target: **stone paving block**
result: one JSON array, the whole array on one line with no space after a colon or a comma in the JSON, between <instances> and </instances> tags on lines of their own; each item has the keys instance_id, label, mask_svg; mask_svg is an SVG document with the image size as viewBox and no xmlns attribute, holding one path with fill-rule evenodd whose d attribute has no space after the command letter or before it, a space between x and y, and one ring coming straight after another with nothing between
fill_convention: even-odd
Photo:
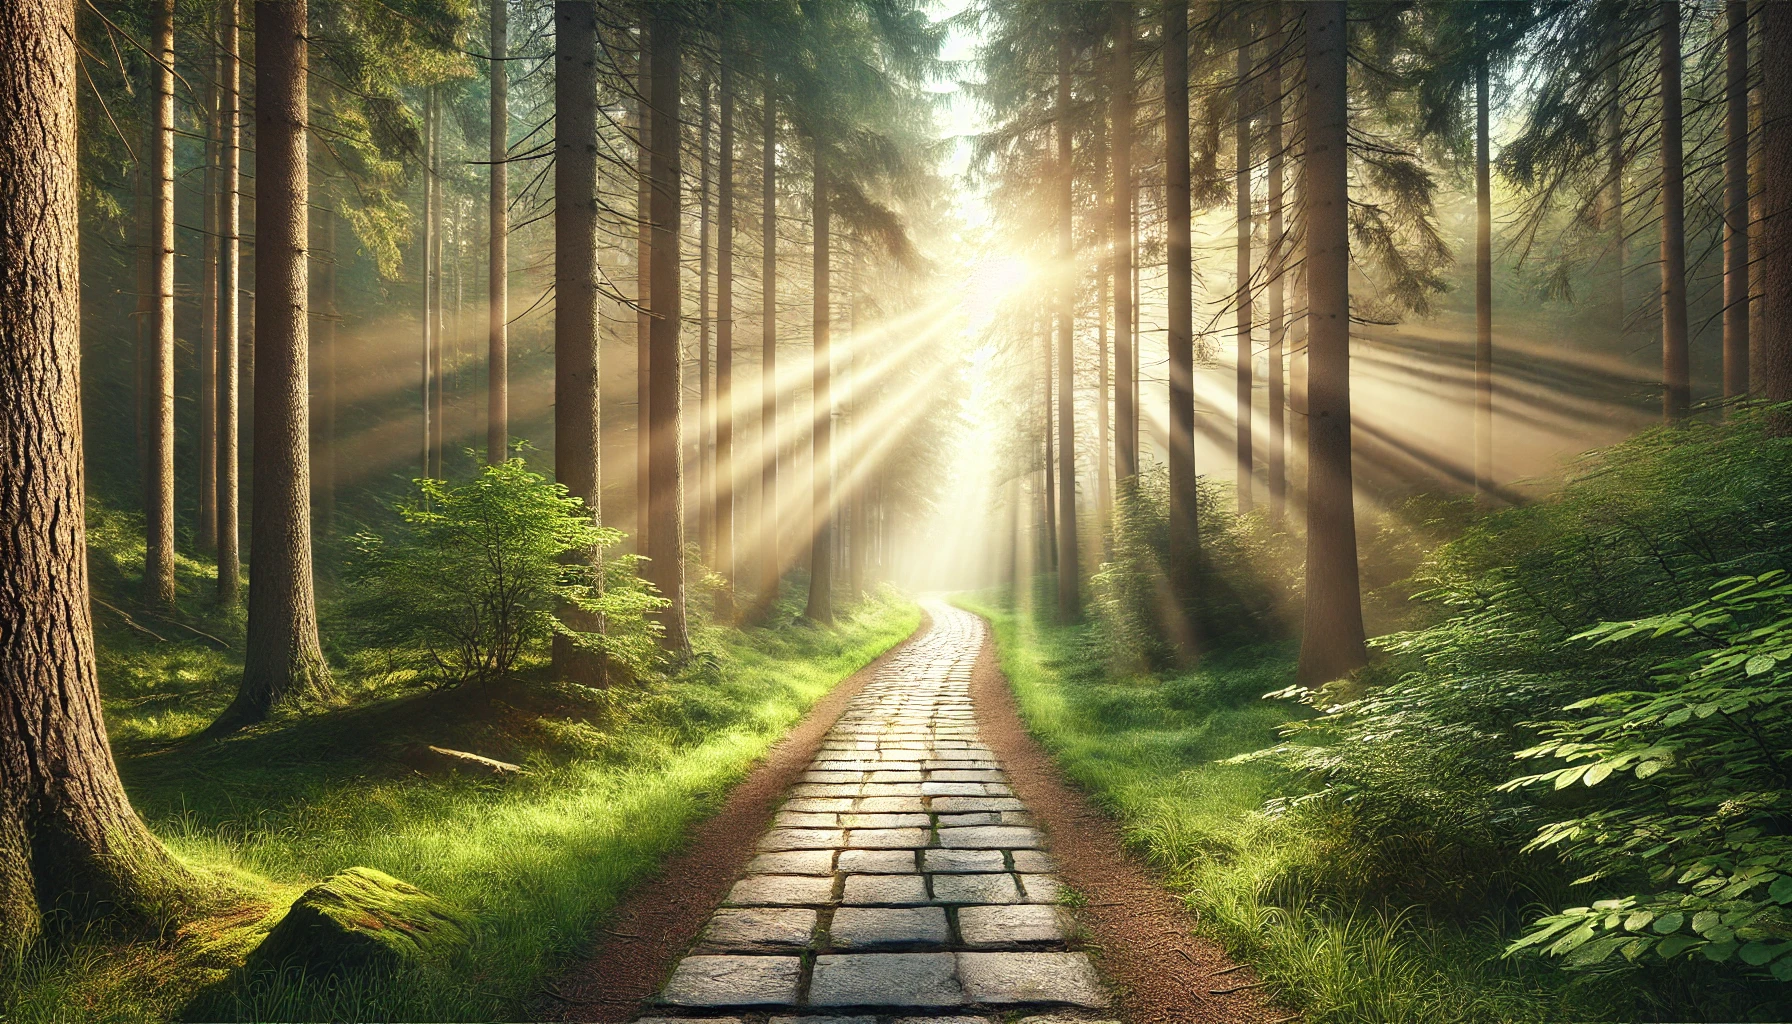
<instances>
[{"instance_id":1,"label":"stone paving block","mask_svg":"<svg viewBox=\"0 0 1792 1024\"><path fill-rule=\"evenodd\" d=\"M1062 883L1054 875L1044 874L1021 874L1020 881L1030 903L1054 903L1058 901L1063 891Z\"/></svg>"},{"instance_id":2,"label":"stone paving block","mask_svg":"<svg viewBox=\"0 0 1792 1024\"><path fill-rule=\"evenodd\" d=\"M778 908L752 908L740 909L724 908L717 912L701 936L699 950L704 953L789 952L809 945L817 923L817 911L810 909Z\"/></svg>"},{"instance_id":3,"label":"stone paving block","mask_svg":"<svg viewBox=\"0 0 1792 1024\"><path fill-rule=\"evenodd\" d=\"M1005 782L1005 777L1001 771L986 770L942 769L928 773L928 781L943 782Z\"/></svg>"},{"instance_id":4,"label":"stone paving block","mask_svg":"<svg viewBox=\"0 0 1792 1024\"><path fill-rule=\"evenodd\" d=\"M834 828L840 825L839 817L837 813L781 811L774 815L773 821L774 827L796 828Z\"/></svg>"},{"instance_id":5,"label":"stone paving block","mask_svg":"<svg viewBox=\"0 0 1792 1024\"><path fill-rule=\"evenodd\" d=\"M918 796L924 795L923 790L924 783L865 783L861 788L861 795L865 797L879 797Z\"/></svg>"},{"instance_id":6,"label":"stone paving block","mask_svg":"<svg viewBox=\"0 0 1792 1024\"><path fill-rule=\"evenodd\" d=\"M896 908L871 908L843 907L835 912L829 930L829 941L832 948L859 950L865 949L930 945L943 947L949 940L949 930L944 909L936 907Z\"/></svg>"},{"instance_id":7,"label":"stone paving block","mask_svg":"<svg viewBox=\"0 0 1792 1024\"><path fill-rule=\"evenodd\" d=\"M897 770L886 769L871 772L865 781L873 783L919 783L924 781L924 773L919 770Z\"/></svg>"},{"instance_id":8,"label":"stone paving block","mask_svg":"<svg viewBox=\"0 0 1792 1024\"><path fill-rule=\"evenodd\" d=\"M1031 814L1025 811L1001 811L1000 816L1002 824L1019 825L1032 827L1035 823Z\"/></svg>"},{"instance_id":9,"label":"stone paving block","mask_svg":"<svg viewBox=\"0 0 1792 1024\"><path fill-rule=\"evenodd\" d=\"M902 1017L896 1018L893 1024L991 1024L989 1018L964 1016L931 1016L929 1017Z\"/></svg>"},{"instance_id":10,"label":"stone paving block","mask_svg":"<svg viewBox=\"0 0 1792 1024\"><path fill-rule=\"evenodd\" d=\"M633 1024L743 1024L742 1018L736 1017L709 1017L687 1018L657 1017L643 1017L637 1019Z\"/></svg>"},{"instance_id":11,"label":"stone paving block","mask_svg":"<svg viewBox=\"0 0 1792 1024\"><path fill-rule=\"evenodd\" d=\"M932 823L926 813L897 814L893 813L862 813L854 812L840 815L837 823L849 829L870 828L876 829L887 828L929 828Z\"/></svg>"},{"instance_id":12,"label":"stone paving block","mask_svg":"<svg viewBox=\"0 0 1792 1024\"><path fill-rule=\"evenodd\" d=\"M873 874L912 874L916 869L914 854L911 850L842 850L839 855L839 871Z\"/></svg>"},{"instance_id":13,"label":"stone paving block","mask_svg":"<svg viewBox=\"0 0 1792 1024\"><path fill-rule=\"evenodd\" d=\"M928 846L933 838L928 828L895 828L891 829L851 829L846 831L845 844L852 848L869 849L913 848Z\"/></svg>"},{"instance_id":14,"label":"stone paving block","mask_svg":"<svg viewBox=\"0 0 1792 1024\"><path fill-rule=\"evenodd\" d=\"M939 827L960 827L980 825L1001 824L1003 815L1014 812L981 811L983 812L968 812L949 814L939 814L938 819Z\"/></svg>"},{"instance_id":15,"label":"stone paving block","mask_svg":"<svg viewBox=\"0 0 1792 1024\"><path fill-rule=\"evenodd\" d=\"M790 793L793 798L850 798L860 796L861 784L836 784L802 783L792 787Z\"/></svg>"},{"instance_id":16,"label":"stone paving block","mask_svg":"<svg viewBox=\"0 0 1792 1024\"><path fill-rule=\"evenodd\" d=\"M999 872L1004 870L1005 865L1000 851L990 850L930 849L923 851L923 870L929 872Z\"/></svg>"},{"instance_id":17,"label":"stone paving block","mask_svg":"<svg viewBox=\"0 0 1792 1024\"><path fill-rule=\"evenodd\" d=\"M824 875L831 874L833 869L833 852L829 850L796 850L758 854L747 864L746 873L750 875L761 874L783 874Z\"/></svg>"},{"instance_id":18,"label":"stone paving block","mask_svg":"<svg viewBox=\"0 0 1792 1024\"><path fill-rule=\"evenodd\" d=\"M855 798L795 798L787 801L783 806L784 810L807 813L836 813L851 810L855 802Z\"/></svg>"},{"instance_id":19,"label":"stone paving block","mask_svg":"<svg viewBox=\"0 0 1792 1024\"><path fill-rule=\"evenodd\" d=\"M961 828L943 828L939 830L940 845L949 848L1009 849L1037 848L1043 845L1043 837L1036 829L1011 826L974 826Z\"/></svg>"},{"instance_id":20,"label":"stone paving block","mask_svg":"<svg viewBox=\"0 0 1792 1024\"><path fill-rule=\"evenodd\" d=\"M858 783L866 781L864 777L866 773L859 771L825 770L816 770L806 771L799 781L805 783L829 783L833 784L852 783Z\"/></svg>"},{"instance_id":21,"label":"stone paving block","mask_svg":"<svg viewBox=\"0 0 1792 1024\"><path fill-rule=\"evenodd\" d=\"M922 795L933 796L981 796L990 795L987 790L988 783L972 782L937 782L929 781L921 784Z\"/></svg>"},{"instance_id":22,"label":"stone paving block","mask_svg":"<svg viewBox=\"0 0 1792 1024\"><path fill-rule=\"evenodd\" d=\"M996 761L986 758L973 758L945 757L929 759L923 762L923 767L928 770L996 770L1001 767Z\"/></svg>"},{"instance_id":23,"label":"stone paving block","mask_svg":"<svg viewBox=\"0 0 1792 1024\"><path fill-rule=\"evenodd\" d=\"M1034 850L1017 850L1012 853L1014 870L1023 874L1051 872L1056 870L1056 865L1050 855L1042 851Z\"/></svg>"},{"instance_id":24,"label":"stone paving block","mask_svg":"<svg viewBox=\"0 0 1792 1024\"><path fill-rule=\"evenodd\" d=\"M877 1024L878 1018L874 1016L772 1016L768 1024Z\"/></svg>"},{"instance_id":25,"label":"stone paving block","mask_svg":"<svg viewBox=\"0 0 1792 1024\"><path fill-rule=\"evenodd\" d=\"M1021 891L1010 874L938 874L931 878L934 902L974 904L1010 904L1022 902Z\"/></svg>"},{"instance_id":26,"label":"stone paving block","mask_svg":"<svg viewBox=\"0 0 1792 1024\"><path fill-rule=\"evenodd\" d=\"M726 902L736 905L822 904L832 899L833 881L832 876L795 875L753 875L738 880L728 894Z\"/></svg>"},{"instance_id":27,"label":"stone paving block","mask_svg":"<svg viewBox=\"0 0 1792 1024\"><path fill-rule=\"evenodd\" d=\"M1065 914L1057 906L1017 905L963 907L958 913L959 932L965 945L975 947L1004 947L1019 944L1061 942L1066 938Z\"/></svg>"},{"instance_id":28,"label":"stone paving block","mask_svg":"<svg viewBox=\"0 0 1792 1024\"><path fill-rule=\"evenodd\" d=\"M1087 954L1077 952L968 952L957 954L959 975L966 997L973 1003L993 1005L1024 1003L1058 1003L1092 1008L1105 1007L1109 1002Z\"/></svg>"},{"instance_id":29,"label":"stone paving block","mask_svg":"<svg viewBox=\"0 0 1792 1024\"><path fill-rule=\"evenodd\" d=\"M782 850L835 848L845 844L844 829L772 829L762 837L758 845L761 850L773 851Z\"/></svg>"},{"instance_id":30,"label":"stone paving block","mask_svg":"<svg viewBox=\"0 0 1792 1024\"><path fill-rule=\"evenodd\" d=\"M933 798L931 806L934 811L940 813L1022 810L1023 806L1019 800L1011 797L968 797L946 796Z\"/></svg>"},{"instance_id":31,"label":"stone paving block","mask_svg":"<svg viewBox=\"0 0 1792 1024\"><path fill-rule=\"evenodd\" d=\"M791 1005L797 997L801 974L801 958L794 956L755 956L693 955L680 961L661 996L662 1001L673 1005L692 1007L716 1006Z\"/></svg>"},{"instance_id":32,"label":"stone paving block","mask_svg":"<svg viewBox=\"0 0 1792 1024\"><path fill-rule=\"evenodd\" d=\"M851 809L857 812L868 813L918 813L926 811L928 805L917 795L898 797L868 797L859 799Z\"/></svg>"},{"instance_id":33,"label":"stone paving block","mask_svg":"<svg viewBox=\"0 0 1792 1024\"><path fill-rule=\"evenodd\" d=\"M957 978L955 955L950 953L862 954L824 955L817 957L810 989L809 1004L813 1006L919 1007L956 1006L966 1003L965 993Z\"/></svg>"},{"instance_id":34,"label":"stone paving block","mask_svg":"<svg viewBox=\"0 0 1792 1024\"><path fill-rule=\"evenodd\" d=\"M900 875L894 874L864 874L846 876L842 901L846 905L890 904L925 904L928 900L921 874Z\"/></svg>"},{"instance_id":35,"label":"stone paving block","mask_svg":"<svg viewBox=\"0 0 1792 1024\"><path fill-rule=\"evenodd\" d=\"M1005 783L986 783L986 793L991 796L1012 796L1012 789Z\"/></svg>"}]
</instances>

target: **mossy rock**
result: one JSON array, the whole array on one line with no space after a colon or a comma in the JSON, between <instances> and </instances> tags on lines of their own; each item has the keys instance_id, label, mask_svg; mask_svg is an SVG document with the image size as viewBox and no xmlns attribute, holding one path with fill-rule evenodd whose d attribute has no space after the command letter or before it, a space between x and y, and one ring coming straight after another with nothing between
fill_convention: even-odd
<instances>
[{"instance_id":1,"label":"mossy rock","mask_svg":"<svg viewBox=\"0 0 1792 1024\"><path fill-rule=\"evenodd\" d=\"M424 960L444 955L468 942L469 928L465 918L444 902L404 882L371 868L353 867L335 875L301 895L246 962L247 974L281 973L298 967L310 976L393 972Z\"/></svg>"}]
</instances>

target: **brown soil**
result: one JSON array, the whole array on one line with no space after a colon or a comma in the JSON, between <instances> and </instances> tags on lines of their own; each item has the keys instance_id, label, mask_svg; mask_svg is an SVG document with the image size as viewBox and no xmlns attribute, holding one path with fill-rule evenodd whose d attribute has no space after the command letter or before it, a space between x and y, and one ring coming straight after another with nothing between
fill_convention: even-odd
<instances>
[{"instance_id":1,"label":"brown soil","mask_svg":"<svg viewBox=\"0 0 1792 1024\"><path fill-rule=\"evenodd\" d=\"M615 910L586 958L554 983L544 986L544 997L532 1008L535 1020L623 1024L639 1015L643 1002L656 993L743 870L786 792L808 768L825 736L850 701L885 662L932 627L926 613L912 635L851 676L818 701L802 721L769 751L747 778L733 788L720 811L694 829L685 850L667 862L659 875L634 889Z\"/></svg>"},{"instance_id":2,"label":"brown soil","mask_svg":"<svg viewBox=\"0 0 1792 1024\"><path fill-rule=\"evenodd\" d=\"M1202 1024L1265 1024L1296 1019L1263 995L1254 972L1233 962L1217 944L1194 933L1195 921L1178 898L1167 892L1146 867L1125 850L1117 825L1064 778L1053 761L1025 729L988 633L973 672L971 689L979 730L1005 768L1012 787L1049 837L1062 881L1087 900L1079 914L1087 933L1087 947L1116 991L1120 1016L1130 1024L1198 1022Z\"/></svg>"}]
</instances>

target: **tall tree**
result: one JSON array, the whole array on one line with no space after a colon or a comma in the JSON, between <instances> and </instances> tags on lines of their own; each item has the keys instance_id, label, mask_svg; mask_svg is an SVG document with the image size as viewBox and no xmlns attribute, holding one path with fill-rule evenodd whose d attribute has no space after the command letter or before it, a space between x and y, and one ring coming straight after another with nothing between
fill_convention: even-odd
<instances>
[{"instance_id":1,"label":"tall tree","mask_svg":"<svg viewBox=\"0 0 1792 1024\"><path fill-rule=\"evenodd\" d=\"M64 0L18 0L0 6L0 181L0 249L9 254L0 271L0 423L0 555L0 753L0 952L15 957L34 940L51 911L84 918L103 913L149 918L180 871L133 812L117 775L101 712L89 605L81 412L80 278L77 156L75 5Z\"/></svg>"},{"instance_id":2,"label":"tall tree","mask_svg":"<svg viewBox=\"0 0 1792 1024\"><path fill-rule=\"evenodd\" d=\"M709 452L713 407L713 399L710 388L711 356L710 339L711 329L709 284L711 268L710 230L711 221L710 176L711 111L711 80L706 66L699 88L700 118L699 143L699 234L698 313L699 395L698 424L696 446L698 488L697 501L698 545L706 562L714 553L713 480L710 469Z\"/></svg>"},{"instance_id":3,"label":"tall tree","mask_svg":"<svg viewBox=\"0 0 1792 1024\"><path fill-rule=\"evenodd\" d=\"M219 101L222 58L216 35L208 32L212 58L211 76L204 89L202 116L205 140L201 196L203 235L202 249L201 326L197 345L200 375L198 390L198 446L199 492L195 547L202 553L215 554L217 538L216 481L216 400L218 325L219 205L216 200L220 151Z\"/></svg>"},{"instance_id":4,"label":"tall tree","mask_svg":"<svg viewBox=\"0 0 1792 1024\"><path fill-rule=\"evenodd\" d=\"M804 616L816 622L831 622L833 617L833 563L834 515L832 487L832 382L830 264L831 225L830 220L829 171L826 155L826 140L815 137L812 212L813 243L812 394L811 462L812 481L811 512L813 526L810 559L810 587Z\"/></svg>"},{"instance_id":5,"label":"tall tree","mask_svg":"<svg viewBox=\"0 0 1792 1024\"><path fill-rule=\"evenodd\" d=\"M222 606L235 607L240 593L239 518L239 329L241 200L239 191L241 162L241 73L239 0L220 0L222 57L220 121L222 130L218 220L220 232L218 337L216 482L217 552L217 597Z\"/></svg>"},{"instance_id":6,"label":"tall tree","mask_svg":"<svg viewBox=\"0 0 1792 1024\"><path fill-rule=\"evenodd\" d=\"M155 53L153 111L148 150L145 156L153 176L150 210L151 281L153 304L148 317L151 338L145 372L148 444L144 501L146 540L144 582L145 598L155 605L172 606L175 600L174 437L175 322L174 293L175 229L174 212L174 45L174 0L155 0L152 10Z\"/></svg>"},{"instance_id":7,"label":"tall tree","mask_svg":"<svg viewBox=\"0 0 1792 1024\"><path fill-rule=\"evenodd\" d=\"M1071 94L1072 90L1071 30L1068 7L1062 9L1057 54L1056 139L1058 167L1058 251L1061 264L1058 317L1058 363L1062 367L1058 391L1057 413L1059 436L1058 499L1059 509L1057 599L1059 618L1069 622L1081 617L1077 526L1075 454L1075 304L1078 285L1073 237L1074 183Z\"/></svg>"},{"instance_id":8,"label":"tall tree","mask_svg":"<svg viewBox=\"0 0 1792 1024\"><path fill-rule=\"evenodd\" d=\"M1792 416L1782 406L1792 400L1792 4L1767 3L1760 8L1761 46L1760 166L1761 226L1760 240L1762 324L1759 386L1762 399L1770 406L1768 425L1776 436L1792 435Z\"/></svg>"},{"instance_id":9,"label":"tall tree","mask_svg":"<svg viewBox=\"0 0 1792 1024\"><path fill-rule=\"evenodd\" d=\"M1663 0L1660 6L1659 57L1661 91L1661 273L1664 418L1671 423L1683 419L1690 413L1690 361L1685 259L1684 171L1680 25L1679 0Z\"/></svg>"},{"instance_id":10,"label":"tall tree","mask_svg":"<svg viewBox=\"0 0 1792 1024\"><path fill-rule=\"evenodd\" d=\"M651 418L651 340L652 316L651 157L652 122L651 109L651 55L644 32L636 68L636 163L636 261L637 405L635 539L637 553L646 554L649 550L652 526L650 510Z\"/></svg>"},{"instance_id":11,"label":"tall tree","mask_svg":"<svg viewBox=\"0 0 1792 1024\"><path fill-rule=\"evenodd\" d=\"M316 218L320 244L312 247L313 254L321 252L321 259L314 260L317 300L314 307L317 335L314 344L316 359L311 387L315 405L311 457L315 499L315 520L318 530L328 535L333 530L336 492L337 330L340 314L337 302L337 216L328 206L320 206Z\"/></svg>"},{"instance_id":12,"label":"tall tree","mask_svg":"<svg viewBox=\"0 0 1792 1024\"><path fill-rule=\"evenodd\" d=\"M713 566L724 582L714 595L716 620L726 623L734 618L733 597L735 574L734 529L735 484L733 462L733 433L737 415L733 395L734 127L735 108L733 58L725 22L719 77L716 357L715 510L716 545Z\"/></svg>"},{"instance_id":13,"label":"tall tree","mask_svg":"<svg viewBox=\"0 0 1792 1024\"><path fill-rule=\"evenodd\" d=\"M690 652L686 626L682 444L682 384L680 256L681 232L681 163L680 98L682 66L680 11L665 4L650 7L648 28L651 72L651 269L649 289L652 313L649 374L650 434L648 507L650 522L646 578L669 604L658 612L662 647L676 655Z\"/></svg>"},{"instance_id":14,"label":"tall tree","mask_svg":"<svg viewBox=\"0 0 1792 1024\"><path fill-rule=\"evenodd\" d=\"M1054 383L1054 354L1051 322L1048 315L1040 324L1043 367L1041 401L1041 423L1044 448L1043 465L1043 484L1040 495L1043 511L1044 528L1041 564L1048 569L1057 567L1058 551L1057 493L1055 481L1056 471L1053 413Z\"/></svg>"},{"instance_id":15,"label":"tall tree","mask_svg":"<svg viewBox=\"0 0 1792 1024\"><path fill-rule=\"evenodd\" d=\"M256 0L256 288L253 464L256 506L251 535L255 569L250 581L247 646L241 687L221 721L233 725L260 720L279 702L303 695L328 693L332 689L329 670L319 645L312 565L308 452L306 263L308 192L307 141L307 0Z\"/></svg>"},{"instance_id":16,"label":"tall tree","mask_svg":"<svg viewBox=\"0 0 1792 1024\"><path fill-rule=\"evenodd\" d=\"M601 520L599 312L597 124L598 28L595 6L585 0L557 0L555 7L555 321L554 332L555 379L555 475L571 496L581 499L592 518ZM604 659L559 633L552 649L557 678L595 686L605 682ZM575 629L588 632L601 628L601 622L574 607L562 607L561 616ZM568 553L579 560L595 559L597 552Z\"/></svg>"},{"instance_id":17,"label":"tall tree","mask_svg":"<svg viewBox=\"0 0 1792 1024\"><path fill-rule=\"evenodd\" d=\"M1726 97L1724 183L1724 271L1723 370L1725 399L1739 399L1749 394L1750 337L1749 150L1749 105L1748 0L1726 0Z\"/></svg>"},{"instance_id":18,"label":"tall tree","mask_svg":"<svg viewBox=\"0 0 1792 1024\"><path fill-rule=\"evenodd\" d=\"M508 33L507 28L508 0L491 0L489 20L490 73L489 154L490 166L488 296L488 363L486 451L488 464L506 460L509 443L508 412L508 188Z\"/></svg>"},{"instance_id":19,"label":"tall tree","mask_svg":"<svg viewBox=\"0 0 1792 1024\"><path fill-rule=\"evenodd\" d=\"M443 132L445 105L438 87L430 89L430 158L426 181L429 197L427 315L430 319L431 348L429 362L431 415L430 457L431 465L430 476L437 479L446 479L446 385L444 353L446 340L444 249L445 224L444 183L445 170Z\"/></svg>"},{"instance_id":20,"label":"tall tree","mask_svg":"<svg viewBox=\"0 0 1792 1024\"><path fill-rule=\"evenodd\" d=\"M1308 528L1304 625L1297 676L1303 685L1318 686L1366 664L1367 654L1360 600L1351 458L1349 243L1348 226L1348 165L1347 4L1342 0L1316 0L1305 6L1305 105L1302 197L1306 216L1306 278L1308 297Z\"/></svg>"},{"instance_id":21,"label":"tall tree","mask_svg":"<svg viewBox=\"0 0 1792 1024\"><path fill-rule=\"evenodd\" d=\"M435 170L435 91L433 86L428 89L425 100L423 154L423 233L419 258L422 285L420 386L421 408L421 477L435 477L434 442L435 434L433 393L435 348L433 306L435 208L434 174Z\"/></svg>"},{"instance_id":22,"label":"tall tree","mask_svg":"<svg viewBox=\"0 0 1792 1024\"><path fill-rule=\"evenodd\" d=\"M1254 468L1253 440L1253 359L1252 224L1251 86L1253 75L1250 53L1252 28L1248 19L1241 19L1236 55L1235 188L1236 211L1235 370L1236 413L1235 420L1237 510L1248 513L1253 507Z\"/></svg>"},{"instance_id":23,"label":"tall tree","mask_svg":"<svg viewBox=\"0 0 1792 1024\"><path fill-rule=\"evenodd\" d=\"M776 194L777 117L772 74L769 68L765 70L762 143L762 217L761 240L762 259L760 456L761 462L761 493L758 511L761 555L760 600L762 615L777 602L783 568L779 548L777 398L777 223Z\"/></svg>"},{"instance_id":24,"label":"tall tree","mask_svg":"<svg viewBox=\"0 0 1792 1024\"><path fill-rule=\"evenodd\" d=\"M1267 407L1269 426L1267 469L1271 527L1278 530L1284 525L1287 493L1285 354L1286 329L1286 284L1285 271L1288 259L1284 212L1286 182L1284 144L1285 49L1291 36L1280 0L1276 0L1270 6L1271 48L1265 110L1267 169L1267 308L1268 354Z\"/></svg>"},{"instance_id":25,"label":"tall tree","mask_svg":"<svg viewBox=\"0 0 1792 1024\"><path fill-rule=\"evenodd\" d=\"M1110 55L1112 214L1110 228L1112 240L1112 270L1114 282L1115 434L1116 453L1115 470L1117 482L1129 487L1139 471L1135 379L1132 369L1135 363L1132 307L1133 245L1131 152L1133 131L1133 72L1132 49L1134 26L1132 3L1113 4L1114 45Z\"/></svg>"},{"instance_id":26,"label":"tall tree","mask_svg":"<svg viewBox=\"0 0 1792 1024\"><path fill-rule=\"evenodd\" d=\"M1493 489L1493 346L1490 149L1489 126L1489 68L1484 57L1475 68L1475 111L1474 168L1476 199L1476 253L1475 446L1475 479L1477 496L1485 499Z\"/></svg>"},{"instance_id":27,"label":"tall tree","mask_svg":"<svg viewBox=\"0 0 1792 1024\"><path fill-rule=\"evenodd\" d=\"M1193 399L1193 280L1191 218L1188 4L1183 0L1165 3L1163 38L1167 244L1168 467L1169 485L1169 574L1186 600L1199 557Z\"/></svg>"}]
</instances>

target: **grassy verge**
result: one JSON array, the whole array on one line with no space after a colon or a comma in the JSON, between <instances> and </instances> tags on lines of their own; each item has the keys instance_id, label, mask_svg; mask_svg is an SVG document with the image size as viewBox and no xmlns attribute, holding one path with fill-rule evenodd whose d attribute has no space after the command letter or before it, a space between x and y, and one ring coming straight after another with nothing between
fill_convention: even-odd
<instances>
[{"instance_id":1,"label":"grassy verge","mask_svg":"<svg viewBox=\"0 0 1792 1024\"><path fill-rule=\"evenodd\" d=\"M480 1020L518 1018L541 983L577 953L623 893L679 846L691 823L710 813L763 752L836 683L909 634L920 620L916 606L892 594L861 604L829 630L802 625L787 608L774 629L700 631L698 659L675 680L644 690L589 691L556 686L537 673L507 685L436 691L381 680L373 658L358 658L345 676L349 695L340 705L289 716L220 741L196 736L229 697L240 664L216 643L154 639L113 617L101 619L102 674L109 728L131 798L151 826L187 864L250 896L221 918L191 923L161 942L125 942L98 934L40 949L0 981L0 1019L16 1022L165 1020L189 1013L257 1020L378 1019ZM447 899L473 917L476 937L464 952L387 984L365 989L291 987L247 997L222 993L217 985L290 899L316 880L354 864L377 868ZM436 775L419 769L415 752L427 743L523 763L529 774L505 780Z\"/></svg>"},{"instance_id":2,"label":"grassy verge","mask_svg":"<svg viewBox=\"0 0 1792 1024\"><path fill-rule=\"evenodd\" d=\"M1520 925L1519 919L1438 920L1417 909L1342 890L1323 881L1329 846L1345 839L1262 812L1285 779L1262 763L1223 763L1230 756L1272 745L1278 725L1307 710L1298 704L1260 699L1292 681L1295 651L1287 646L1218 654L1193 673L1115 678L1087 628L1048 625L1010 609L1001 593L962 596L959 604L991 619L1002 664L1029 729L1077 783L1121 823L1129 842L1198 914L1202 929L1256 968L1281 998L1314 1024L1639 1019L1637 1004L1598 979L1574 981L1545 964L1501 958L1501 950Z\"/></svg>"}]
</instances>

